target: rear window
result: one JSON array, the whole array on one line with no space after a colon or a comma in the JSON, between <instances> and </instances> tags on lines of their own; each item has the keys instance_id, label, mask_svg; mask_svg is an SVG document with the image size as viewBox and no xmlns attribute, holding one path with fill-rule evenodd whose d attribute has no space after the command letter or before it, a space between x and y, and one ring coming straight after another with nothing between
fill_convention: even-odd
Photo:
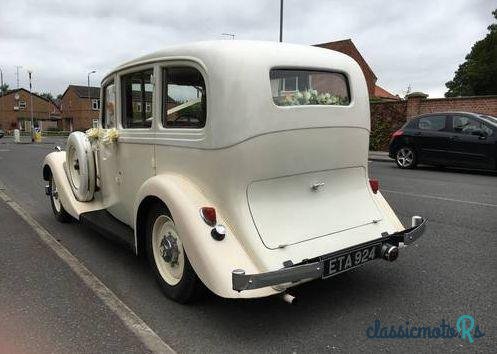
<instances>
[{"instance_id":1,"label":"rear window","mask_svg":"<svg viewBox=\"0 0 497 354\"><path fill-rule=\"evenodd\" d=\"M446 116L425 116L427 117L423 117L419 118L418 125L419 129L423 130L436 131L441 131L445 129L446 120Z\"/></svg>"},{"instance_id":2,"label":"rear window","mask_svg":"<svg viewBox=\"0 0 497 354\"><path fill-rule=\"evenodd\" d=\"M346 76L341 73L323 71L284 69L274 69L270 71L270 78L271 90L274 103L279 106L327 105L337 105L344 106L350 104L350 98L348 81Z\"/></svg>"}]
</instances>

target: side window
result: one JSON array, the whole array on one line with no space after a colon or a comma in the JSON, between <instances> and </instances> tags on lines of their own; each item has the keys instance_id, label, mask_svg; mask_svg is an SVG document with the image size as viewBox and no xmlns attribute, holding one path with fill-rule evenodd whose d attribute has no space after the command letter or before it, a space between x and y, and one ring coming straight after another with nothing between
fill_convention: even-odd
<instances>
[{"instance_id":1,"label":"side window","mask_svg":"<svg viewBox=\"0 0 497 354\"><path fill-rule=\"evenodd\" d=\"M426 116L428 117L423 117L419 118L418 124L418 128L422 130L435 131L441 131L445 129L446 125L446 117L444 116Z\"/></svg>"},{"instance_id":2,"label":"side window","mask_svg":"<svg viewBox=\"0 0 497 354\"><path fill-rule=\"evenodd\" d=\"M115 86L113 81L104 86L103 99L104 108L102 112L102 128L111 128L116 127L115 112L115 105L116 101L115 96Z\"/></svg>"},{"instance_id":3,"label":"side window","mask_svg":"<svg viewBox=\"0 0 497 354\"><path fill-rule=\"evenodd\" d=\"M482 122L477 119L471 117L465 116L461 116L455 115L457 116L453 116L453 128L456 133L471 135L475 131L479 130L485 132L489 137L493 131L487 126Z\"/></svg>"},{"instance_id":4,"label":"side window","mask_svg":"<svg viewBox=\"0 0 497 354\"><path fill-rule=\"evenodd\" d=\"M133 73L123 76L121 80L122 108L122 124L124 128L150 128L153 120L151 110L148 111L141 108L149 104L152 108L153 86L151 81L152 79L153 69Z\"/></svg>"},{"instance_id":5,"label":"side window","mask_svg":"<svg viewBox=\"0 0 497 354\"><path fill-rule=\"evenodd\" d=\"M163 70L163 100L162 104L163 110L163 126L167 128L201 128L205 126L206 120L206 89L204 80L202 74L196 69L192 67L170 67Z\"/></svg>"}]
</instances>

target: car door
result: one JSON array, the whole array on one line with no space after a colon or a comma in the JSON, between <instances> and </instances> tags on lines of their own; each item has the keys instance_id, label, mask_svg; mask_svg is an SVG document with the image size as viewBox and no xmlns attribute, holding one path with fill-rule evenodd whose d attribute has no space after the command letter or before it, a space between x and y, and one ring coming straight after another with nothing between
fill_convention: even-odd
<instances>
[{"instance_id":1,"label":"car door","mask_svg":"<svg viewBox=\"0 0 497 354\"><path fill-rule=\"evenodd\" d=\"M495 155L496 133L484 121L474 116L458 114L453 114L450 119L451 135L449 142L449 151L452 164L457 166L474 168L491 169L495 168Z\"/></svg>"},{"instance_id":2,"label":"car door","mask_svg":"<svg viewBox=\"0 0 497 354\"><path fill-rule=\"evenodd\" d=\"M133 209L137 191L146 180L155 174L154 141L155 134L154 115L154 100L153 66L129 69L116 76L115 94L113 110L115 109L117 119L106 118L103 124L105 129L117 128L118 140L109 144L102 144L102 148L99 152L99 159L102 196L107 210L119 220L131 226L133 225ZM104 97L105 110L111 109L108 100ZM103 95L107 95L107 89Z\"/></svg>"},{"instance_id":3,"label":"car door","mask_svg":"<svg viewBox=\"0 0 497 354\"><path fill-rule=\"evenodd\" d=\"M418 161L428 163L445 164L448 158L448 145L450 133L447 129L448 116L440 113L439 115L428 115L417 118L417 123L413 132L413 136L418 156Z\"/></svg>"}]
</instances>

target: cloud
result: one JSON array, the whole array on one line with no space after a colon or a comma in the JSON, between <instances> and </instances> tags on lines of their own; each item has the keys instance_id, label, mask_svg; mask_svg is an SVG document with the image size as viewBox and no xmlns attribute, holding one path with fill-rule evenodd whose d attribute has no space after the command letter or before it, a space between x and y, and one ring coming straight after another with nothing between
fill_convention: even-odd
<instances>
[{"instance_id":1,"label":"cloud","mask_svg":"<svg viewBox=\"0 0 497 354\"><path fill-rule=\"evenodd\" d=\"M277 40L279 27L279 1L257 0L162 1L158 0L63 1L3 0L0 15L0 66L4 73L4 80L12 87L16 87L15 66L20 65L34 70L34 90L61 93L69 83L86 84L87 72L97 69L92 81L95 86L109 70L122 62L172 44L222 38L221 33L235 33L237 39ZM474 43L485 36L487 27L492 21L491 11L496 7L493 0L399 1L367 1L285 0L284 13L284 41L311 44L349 38L353 40L378 77L378 83L395 93L400 93L409 85L415 90L427 92L433 97L443 95L445 82L449 80ZM20 86L27 86L27 73L21 68Z\"/></svg>"}]
</instances>

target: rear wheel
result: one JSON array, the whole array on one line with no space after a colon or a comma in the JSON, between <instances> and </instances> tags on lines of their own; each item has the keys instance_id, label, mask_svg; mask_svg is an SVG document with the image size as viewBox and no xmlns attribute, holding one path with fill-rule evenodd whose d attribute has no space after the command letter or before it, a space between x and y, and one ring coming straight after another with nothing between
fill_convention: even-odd
<instances>
[{"instance_id":1,"label":"rear wheel","mask_svg":"<svg viewBox=\"0 0 497 354\"><path fill-rule=\"evenodd\" d=\"M66 223L71 221L72 217L67 213L62 204L60 200L56 183L54 177L50 175L49 185L50 191L50 195L49 195L52 208L55 217L59 222Z\"/></svg>"},{"instance_id":2,"label":"rear wheel","mask_svg":"<svg viewBox=\"0 0 497 354\"><path fill-rule=\"evenodd\" d=\"M147 237L147 256L157 281L166 296L180 303L186 303L195 299L200 293L202 286L201 282L192 267L184 250L182 240L177 230L174 222L167 208L162 204L158 203L152 207L148 216L146 233Z\"/></svg>"},{"instance_id":3,"label":"rear wheel","mask_svg":"<svg viewBox=\"0 0 497 354\"><path fill-rule=\"evenodd\" d=\"M407 169L411 169L416 167L417 163L417 158L416 153L413 148L412 148L408 146L403 146L397 150L395 159L396 163L400 168Z\"/></svg>"}]
</instances>

